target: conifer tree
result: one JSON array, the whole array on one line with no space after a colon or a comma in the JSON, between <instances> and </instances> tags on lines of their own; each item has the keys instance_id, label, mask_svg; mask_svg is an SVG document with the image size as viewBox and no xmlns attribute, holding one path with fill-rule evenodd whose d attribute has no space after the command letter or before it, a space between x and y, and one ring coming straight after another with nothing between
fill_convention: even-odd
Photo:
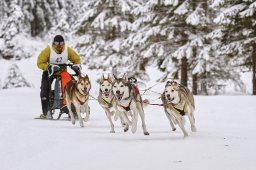
<instances>
[{"instance_id":1,"label":"conifer tree","mask_svg":"<svg viewBox=\"0 0 256 170\"><path fill-rule=\"evenodd\" d=\"M219 54L226 58L232 59L232 66L235 67L239 66L242 69L248 69L252 71L253 95L256 95L256 35L256 2L253 0L242 0L240 1L224 1L216 4L216 8L221 6L223 10L220 13L216 18L215 22L222 25L220 33L222 35L220 43L221 47L219 50Z\"/></svg>"},{"instance_id":2,"label":"conifer tree","mask_svg":"<svg viewBox=\"0 0 256 170\"><path fill-rule=\"evenodd\" d=\"M7 9L7 14L4 16L1 30L0 34L0 38L4 42L2 46L0 46L0 54L1 52L3 58L6 59L16 58L19 59L21 58L20 54L20 52L21 54L23 49L21 49L16 45L18 40L17 37L18 34L22 34L23 32L24 16L22 12L22 10L18 4L18 0L9 0L11 1L6 1L8 10Z\"/></svg>"},{"instance_id":3,"label":"conifer tree","mask_svg":"<svg viewBox=\"0 0 256 170\"><path fill-rule=\"evenodd\" d=\"M7 76L2 88L5 89L21 87L31 87L30 83L28 83L26 79L23 76L19 68L16 64L12 64L9 69L8 72Z\"/></svg>"},{"instance_id":4,"label":"conifer tree","mask_svg":"<svg viewBox=\"0 0 256 170\"><path fill-rule=\"evenodd\" d=\"M133 9L140 5L137 1L133 0L91 0L84 3L84 10L85 12L82 18L76 28L75 33L77 37L77 42L75 48L79 49L79 53L83 57L86 64L90 69L100 69L112 71L116 73L126 73L133 70L133 63L136 61L132 61L129 57L126 50L121 45L123 41L129 34L132 28L131 27L134 20L133 13Z\"/></svg>"}]
</instances>

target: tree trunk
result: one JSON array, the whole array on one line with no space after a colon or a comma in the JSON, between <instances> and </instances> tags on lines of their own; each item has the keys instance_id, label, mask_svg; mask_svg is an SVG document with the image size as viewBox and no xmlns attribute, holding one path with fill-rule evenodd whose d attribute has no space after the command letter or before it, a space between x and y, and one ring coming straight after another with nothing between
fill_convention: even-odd
<instances>
[{"instance_id":1,"label":"tree trunk","mask_svg":"<svg viewBox=\"0 0 256 170\"><path fill-rule=\"evenodd\" d=\"M206 73L204 73L202 74L201 83L201 94L204 95L208 95L207 86Z\"/></svg>"},{"instance_id":2,"label":"tree trunk","mask_svg":"<svg viewBox=\"0 0 256 170\"><path fill-rule=\"evenodd\" d=\"M198 79L198 74L196 73L197 74L193 74L192 77L192 93L195 95L199 94L198 93L198 87L197 83ZM192 57L196 59L197 52L197 48L195 47L193 47L192 50Z\"/></svg>"},{"instance_id":3,"label":"tree trunk","mask_svg":"<svg viewBox=\"0 0 256 170\"><path fill-rule=\"evenodd\" d=\"M252 74L253 72L252 79L253 91L253 95L256 95L256 45L253 46L252 59Z\"/></svg>"},{"instance_id":4,"label":"tree trunk","mask_svg":"<svg viewBox=\"0 0 256 170\"><path fill-rule=\"evenodd\" d=\"M194 95L195 95L199 94L196 92L198 91L197 88L197 82L198 78L197 80L197 74L194 74L192 77L192 91Z\"/></svg>"},{"instance_id":5,"label":"tree trunk","mask_svg":"<svg viewBox=\"0 0 256 170\"><path fill-rule=\"evenodd\" d=\"M188 80L187 75L187 58L185 57L184 56L181 60L181 84L187 87L187 78Z\"/></svg>"}]
</instances>

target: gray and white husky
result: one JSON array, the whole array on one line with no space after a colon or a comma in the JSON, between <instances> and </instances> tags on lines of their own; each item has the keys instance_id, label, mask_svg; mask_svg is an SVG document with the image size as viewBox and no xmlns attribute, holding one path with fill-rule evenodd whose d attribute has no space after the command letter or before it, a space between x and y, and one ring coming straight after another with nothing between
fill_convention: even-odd
<instances>
[{"instance_id":1,"label":"gray and white husky","mask_svg":"<svg viewBox=\"0 0 256 170\"><path fill-rule=\"evenodd\" d=\"M141 118L144 135L149 135L149 133L147 130L145 122L145 116L143 108L143 102L140 94L139 93L138 89L133 83L129 82L127 76L125 75L121 78L117 78L114 74L113 89L112 87L113 93L117 102L117 109L120 111L121 115L126 123L125 130L124 128L125 133L129 128L129 125L133 126L132 127L132 132L135 133L137 129L138 115L139 114ZM128 116L129 112L131 116L131 122L128 117Z\"/></svg>"},{"instance_id":2,"label":"gray and white husky","mask_svg":"<svg viewBox=\"0 0 256 170\"><path fill-rule=\"evenodd\" d=\"M191 129L194 133L196 130L194 114L195 107L193 94L191 93L187 87L181 85L175 81L168 81L165 86L165 89L161 97L166 115L170 122L173 131L177 130L176 129L174 125L174 124L178 124L178 125L181 129L185 137L189 135L185 129L185 120L184 116L188 116L191 125Z\"/></svg>"},{"instance_id":3,"label":"gray and white husky","mask_svg":"<svg viewBox=\"0 0 256 170\"><path fill-rule=\"evenodd\" d=\"M110 123L111 129L110 133L115 133L114 126L112 119L113 115L114 117L114 119L117 120L120 114L116 107L116 100L113 94L112 89L112 85L113 81L110 75L108 73L108 77L106 78L105 79L104 74L102 74L100 81L100 88L99 92L98 101L101 106L105 111L107 117ZM121 122L121 123L123 122L122 118L120 116Z\"/></svg>"}]
</instances>

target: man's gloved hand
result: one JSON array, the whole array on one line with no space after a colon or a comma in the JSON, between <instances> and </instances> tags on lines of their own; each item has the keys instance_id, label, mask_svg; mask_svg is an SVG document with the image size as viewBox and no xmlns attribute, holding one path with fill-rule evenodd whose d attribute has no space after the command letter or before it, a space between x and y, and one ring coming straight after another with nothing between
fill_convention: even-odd
<instances>
[{"instance_id":1,"label":"man's gloved hand","mask_svg":"<svg viewBox=\"0 0 256 170\"><path fill-rule=\"evenodd\" d=\"M76 74L77 76L81 74L81 66L79 64L75 64L71 67Z\"/></svg>"},{"instance_id":2,"label":"man's gloved hand","mask_svg":"<svg viewBox=\"0 0 256 170\"><path fill-rule=\"evenodd\" d=\"M60 67L57 65L51 64L53 65L49 65L48 70L49 77L53 75L57 72L60 71Z\"/></svg>"}]
</instances>

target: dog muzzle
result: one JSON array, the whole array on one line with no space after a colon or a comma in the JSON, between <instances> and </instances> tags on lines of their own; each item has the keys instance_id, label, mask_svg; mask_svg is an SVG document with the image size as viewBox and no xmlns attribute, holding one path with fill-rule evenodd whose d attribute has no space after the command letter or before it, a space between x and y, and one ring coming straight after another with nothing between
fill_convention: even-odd
<instances>
[{"instance_id":1,"label":"dog muzzle","mask_svg":"<svg viewBox=\"0 0 256 170\"><path fill-rule=\"evenodd\" d=\"M108 98L110 95L110 91L106 91L102 94L106 95L104 96Z\"/></svg>"},{"instance_id":2,"label":"dog muzzle","mask_svg":"<svg viewBox=\"0 0 256 170\"><path fill-rule=\"evenodd\" d=\"M121 93L117 94L116 93L116 98L119 100L123 99L122 98L124 93L121 94Z\"/></svg>"},{"instance_id":3,"label":"dog muzzle","mask_svg":"<svg viewBox=\"0 0 256 170\"><path fill-rule=\"evenodd\" d=\"M87 88L85 88L81 91L85 94L87 94Z\"/></svg>"},{"instance_id":4,"label":"dog muzzle","mask_svg":"<svg viewBox=\"0 0 256 170\"><path fill-rule=\"evenodd\" d=\"M169 96L171 95L166 95L166 97L167 101L171 103L174 99L174 97Z\"/></svg>"}]
</instances>

